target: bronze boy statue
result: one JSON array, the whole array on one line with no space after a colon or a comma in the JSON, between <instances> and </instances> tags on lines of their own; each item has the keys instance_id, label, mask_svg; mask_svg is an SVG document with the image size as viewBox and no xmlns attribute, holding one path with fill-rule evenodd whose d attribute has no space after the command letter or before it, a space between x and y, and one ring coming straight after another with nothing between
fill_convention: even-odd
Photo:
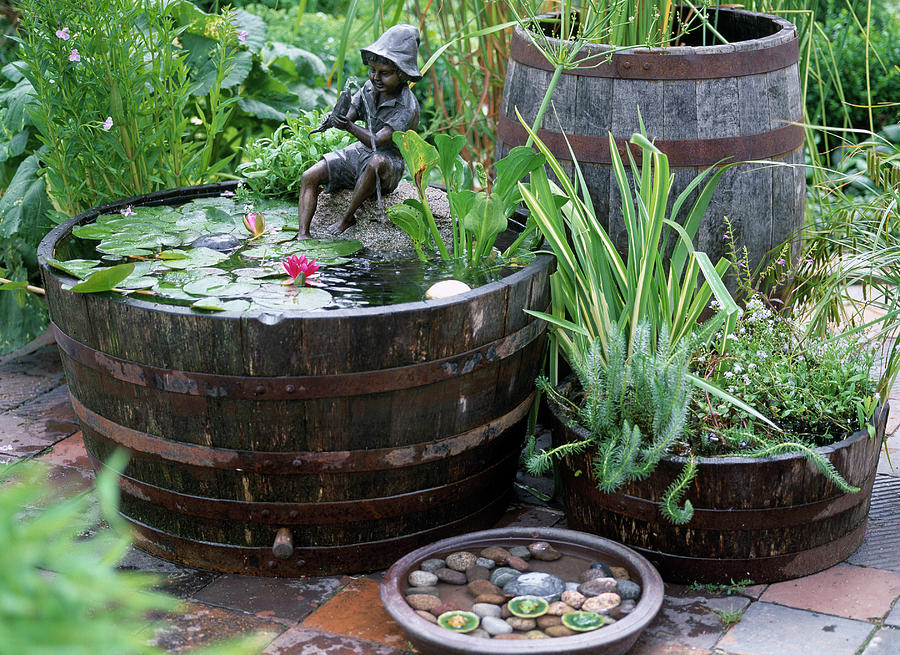
<instances>
[{"instance_id":1,"label":"bronze boy statue","mask_svg":"<svg viewBox=\"0 0 900 655\"><path fill-rule=\"evenodd\" d=\"M400 182L406 164L392 139L393 132L416 128L419 118L419 105L408 85L408 81L418 81L422 76L416 63L419 40L418 28L406 23L387 29L372 46L361 49L362 60L369 68L369 79L353 97L346 116L332 115L333 126L351 133L358 141L338 151L329 153L303 173L298 207L299 229L297 239L311 239L309 229L321 188L324 184L329 192L345 188L353 188L349 205L343 217L328 229L331 234L339 234L355 223L355 212L365 200L376 192L376 185L380 182L381 193L391 193ZM364 120L365 127L356 124L355 120Z\"/></svg>"}]
</instances>

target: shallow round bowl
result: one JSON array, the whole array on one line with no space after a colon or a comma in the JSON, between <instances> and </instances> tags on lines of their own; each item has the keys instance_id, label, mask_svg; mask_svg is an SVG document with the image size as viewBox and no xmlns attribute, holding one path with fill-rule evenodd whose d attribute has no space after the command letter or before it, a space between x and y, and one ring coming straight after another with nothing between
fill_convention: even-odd
<instances>
[{"instance_id":1,"label":"shallow round bowl","mask_svg":"<svg viewBox=\"0 0 900 655\"><path fill-rule=\"evenodd\" d=\"M424 655L547 655L563 653L575 655L622 655L628 651L661 608L664 588L660 575L645 558L629 548L608 539L575 531L547 528L504 528L481 531L438 541L409 553L391 566L381 585L381 598L387 610L400 625L410 642ZM632 579L642 586L642 595L633 612L613 624L594 631L566 637L531 640L496 640L456 634L423 619L406 603L403 594L408 576L423 560L463 550L476 551L488 546L503 546L526 545L536 541L547 541L563 555L577 556L592 561L601 560L610 565L625 567Z\"/></svg>"}]
</instances>

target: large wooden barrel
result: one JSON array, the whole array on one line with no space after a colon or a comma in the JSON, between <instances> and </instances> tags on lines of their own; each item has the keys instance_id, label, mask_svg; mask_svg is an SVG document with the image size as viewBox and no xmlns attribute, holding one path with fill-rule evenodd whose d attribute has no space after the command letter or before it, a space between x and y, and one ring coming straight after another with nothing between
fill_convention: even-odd
<instances>
[{"instance_id":1,"label":"large wooden barrel","mask_svg":"<svg viewBox=\"0 0 900 655\"><path fill-rule=\"evenodd\" d=\"M667 581L679 583L721 583L749 579L759 584L805 576L837 564L853 553L863 540L879 455L888 414L887 405L877 410L875 439L864 429L835 444L818 449L859 492L845 494L802 456L789 454L768 458L729 457L696 459L698 472L685 496L694 506L693 520L679 527L664 519L659 510L664 492L682 472L684 458L666 457L646 480L625 484L617 493L603 494L597 489L589 452L567 457L560 465L568 527L598 534L631 546L653 563ZM581 439L586 433L576 425L566 425L572 416L556 405L550 407L555 444Z\"/></svg>"},{"instance_id":2,"label":"large wooden barrel","mask_svg":"<svg viewBox=\"0 0 900 655\"><path fill-rule=\"evenodd\" d=\"M92 210L59 226L41 243L39 254L56 338L87 449L98 465L119 445L131 450L131 460L121 481L123 514L135 527L139 547L162 557L205 569L261 575L292 576L358 572L383 568L407 552L436 539L492 525L507 508L540 362L545 326L522 311L548 308L550 256L543 256L508 277L451 298L380 307L288 314L197 313L187 308L107 294L76 294L61 287L72 280L46 265L47 257L67 258L72 226L93 220L102 210ZM171 191L131 200L127 204L178 204L191 198L222 193L219 185ZM122 203L101 209L115 211Z\"/></svg>"},{"instance_id":3,"label":"large wooden barrel","mask_svg":"<svg viewBox=\"0 0 900 655\"><path fill-rule=\"evenodd\" d=\"M570 147L581 167L597 215L623 254L626 238L618 188L611 170L608 135L611 131L622 155L629 136L639 131L638 110L649 136L668 157L673 177L673 200L699 172L721 161L773 160L790 166L742 165L730 168L722 178L698 232L695 246L708 253L714 262L726 254L724 215L733 223L737 245L747 247L752 269L771 250L795 233L800 226L804 210L805 182L803 143L802 115L796 27L779 17L731 9L719 9L715 18L717 28L730 42L726 45L690 45L650 50L636 47L610 55L610 46L588 46L581 54L586 63L561 75L539 134L568 171L572 171ZM498 130L498 158L514 146L524 144L527 136L516 116L516 108L531 127L554 70L520 27L512 35Z\"/></svg>"}]
</instances>

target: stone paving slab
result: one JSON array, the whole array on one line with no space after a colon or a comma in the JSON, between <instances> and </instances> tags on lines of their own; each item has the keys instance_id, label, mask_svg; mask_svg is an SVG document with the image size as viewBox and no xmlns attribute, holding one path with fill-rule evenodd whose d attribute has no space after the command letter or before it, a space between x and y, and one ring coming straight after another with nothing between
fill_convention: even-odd
<instances>
[{"instance_id":1,"label":"stone paving slab","mask_svg":"<svg viewBox=\"0 0 900 655\"><path fill-rule=\"evenodd\" d=\"M878 630L867 645L862 655L897 655L900 651L900 629L890 627L886 627Z\"/></svg>"},{"instance_id":2,"label":"stone paving slab","mask_svg":"<svg viewBox=\"0 0 900 655\"><path fill-rule=\"evenodd\" d=\"M894 604L893 608L886 617L884 621L885 624L897 627L900 627L900 598Z\"/></svg>"},{"instance_id":3,"label":"stone paving slab","mask_svg":"<svg viewBox=\"0 0 900 655\"><path fill-rule=\"evenodd\" d=\"M495 528L507 527L511 526L529 528L541 528L558 527L559 522L563 519L563 514L559 511L537 507L522 507L524 508L513 509L505 514L496 524Z\"/></svg>"},{"instance_id":4,"label":"stone paving slab","mask_svg":"<svg viewBox=\"0 0 900 655\"><path fill-rule=\"evenodd\" d=\"M64 376L56 344L51 345L44 345L35 351L20 357L5 358L0 365L0 411L5 411L16 407L64 383Z\"/></svg>"},{"instance_id":5,"label":"stone paving slab","mask_svg":"<svg viewBox=\"0 0 900 655\"><path fill-rule=\"evenodd\" d=\"M337 591L340 586L347 583L351 579L332 577L287 578L260 577L225 574L210 583L194 595L194 599L206 603L250 613L259 617L295 623L305 618Z\"/></svg>"},{"instance_id":6,"label":"stone paving slab","mask_svg":"<svg viewBox=\"0 0 900 655\"><path fill-rule=\"evenodd\" d=\"M179 653L210 645L225 639L251 637L254 647L243 649L243 652L255 653L287 629L279 623L260 619L251 615L196 603L190 603L182 606L177 612L166 618L163 625L154 629L150 641L155 645L172 653Z\"/></svg>"},{"instance_id":7,"label":"stone paving slab","mask_svg":"<svg viewBox=\"0 0 900 655\"><path fill-rule=\"evenodd\" d=\"M380 599L378 582L367 578L354 579L300 624L302 628L311 630L329 632L348 636L352 638L377 642L394 649L402 650L407 647L407 640L400 627L386 611Z\"/></svg>"},{"instance_id":8,"label":"stone paving slab","mask_svg":"<svg viewBox=\"0 0 900 655\"><path fill-rule=\"evenodd\" d=\"M900 594L900 574L878 569L840 564L822 572L794 580L773 584L761 595L760 600L857 620L877 620L885 616L890 609L893 602Z\"/></svg>"},{"instance_id":9,"label":"stone paving slab","mask_svg":"<svg viewBox=\"0 0 900 655\"><path fill-rule=\"evenodd\" d=\"M666 593L660 612L645 632L649 637L662 641L674 641L684 646L700 649L712 649L725 631L719 612L738 612L744 610L751 603L750 599L740 595L726 596L711 596L697 593L689 588L678 585L666 585Z\"/></svg>"},{"instance_id":10,"label":"stone paving slab","mask_svg":"<svg viewBox=\"0 0 900 655\"><path fill-rule=\"evenodd\" d=\"M406 650L399 650L380 644L360 640L344 636L320 632L301 627L294 627L284 633L265 648L262 655L401 655L411 652Z\"/></svg>"},{"instance_id":11,"label":"stone paving slab","mask_svg":"<svg viewBox=\"0 0 900 655\"><path fill-rule=\"evenodd\" d=\"M79 428L74 422L51 419L32 419L20 416L11 412L0 414L0 454L23 456L36 455L50 446L75 433Z\"/></svg>"},{"instance_id":12,"label":"stone paving slab","mask_svg":"<svg viewBox=\"0 0 900 655\"><path fill-rule=\"evenodd\" d=\"M629 651L627 655L710 655L712 651L705 649L690 647L676 641L668 641L658 640L652 637L642 636Z\"/></svg>"},{"instance_id":13,"label":"stone paving slab","mask_svg":"<svg viewBox=\"0 0 900 655\"><path fill-rule=\"evenodd\" d=\"M77 418L72 406L68 387L65 383L51 390L29 400L9 411L16 415L34 419L54 419L60 421L77 422Z\"/></svg>"},{"instance_id":14,"label":"stone paving slab","mask_svg":"<svg viewBox=\"0 0 900 655\"><path fill-rule=\"evenodd\" d=\"M854 655L870 635L874 627L869 623L792 608L765 602L755 602L748 607L739 623L730 628L723 638L719 640L717 647L733 655Z\"/></svg>"},{"instance_id":15,"label":"stone paving slab","mask_svg":"<svg viewBox=\"0 0 900 655\"><path fill-rule=\"evenodd\" d=\"M125 570L135 570L153 574L159 577L159 581L153 588L185 600L217 578L221 574L178 565L145 552L132 546L116 567Z\"/></svg>"}]
</instances>

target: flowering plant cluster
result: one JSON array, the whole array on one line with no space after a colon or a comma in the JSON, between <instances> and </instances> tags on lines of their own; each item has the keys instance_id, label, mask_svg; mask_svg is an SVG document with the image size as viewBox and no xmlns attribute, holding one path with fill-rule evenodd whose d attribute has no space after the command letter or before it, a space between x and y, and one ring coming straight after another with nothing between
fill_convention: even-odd
<instances>
[{"instance_id":1,"label":"flowering plant cluster","mask_svg":"<svg viewBox=\"0 0 900 655\"><path fill-rule=\"evenodd\" d=\"M757 293L748 302L733 331L721 342L696 354L693 361L700 374L758 410L784 431L778 432L734 405L701 394L695 407L690 449L697 454L712 455L752 451L787 434L792 438L816 446L831 444L857 430L873 412L876 404L875 383L870 374L875 355L857 339L846 336L819 338L805 335L800 323L774 312Z\"/></svg>"}]
</instances>

